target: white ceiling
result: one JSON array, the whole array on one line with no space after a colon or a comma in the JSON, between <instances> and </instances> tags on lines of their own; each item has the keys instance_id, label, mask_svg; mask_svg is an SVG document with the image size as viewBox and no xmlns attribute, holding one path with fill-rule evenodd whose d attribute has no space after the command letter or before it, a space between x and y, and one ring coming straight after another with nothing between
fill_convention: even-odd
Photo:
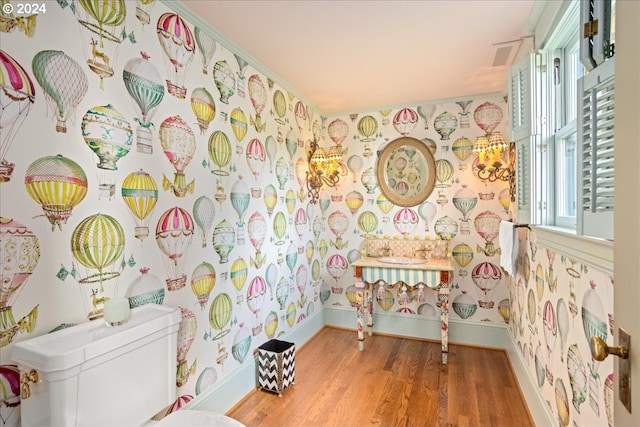
<instances>
[{"instance_id":1,"label":"white ceiling","mask_svg":"<svg viewBox=\"0 0 640 427\"><path fill-rule=\"evenodd\" d=\"M489 67L492 45L520 39L529 34L529 18L535 0L384 0L296 0L277 1L263 0L182 1L182 3L273 74L275 78L284 82L325 113L349 112L380 107L416 104L425 101L504 91L506 87L508 67Z\"/></svg>"}]
</instances>

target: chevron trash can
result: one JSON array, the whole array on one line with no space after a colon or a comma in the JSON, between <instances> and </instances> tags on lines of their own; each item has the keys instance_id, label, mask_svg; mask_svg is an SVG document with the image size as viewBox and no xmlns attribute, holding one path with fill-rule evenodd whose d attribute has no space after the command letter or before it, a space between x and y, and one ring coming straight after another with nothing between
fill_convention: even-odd
<instances>
[{"instance_id":1,"label":"chevron trash can","mask_svg":"<svg viewBox=\"0 0 640 427\"><path fill-rule=\"evenodd\" d=\"M264 389L276 393L281 397L283 390L290 385L294 384L295 376L295 347L294 343L272 339L258 347L258 390Z\"/></svg>"}]
</instances>

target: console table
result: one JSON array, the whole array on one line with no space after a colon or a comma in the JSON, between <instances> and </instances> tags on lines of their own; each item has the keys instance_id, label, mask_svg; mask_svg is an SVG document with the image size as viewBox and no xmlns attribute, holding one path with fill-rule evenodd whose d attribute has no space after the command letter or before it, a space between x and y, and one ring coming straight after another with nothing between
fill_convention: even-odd
<instances>
[{"instance_id":1,"label":"console table","mask_svg":"<svg viewBox=\"0 0 640 427\"><path fill-rule=\"evenodd\" d=\"M375 285L382 281L387 285L394 285L400 282L409 287L413 287L421 284L438 290L438 299L441 307L441 335L442 363L447 365L448 349L448 334L449 276L453 269L451 258L437 259L431 259L422 263L406 264L395 264L385 263L376 258L370 257L363 257L351 264L355 267L355 277L362 280L356 283L357 296L358 346L360 351L364 351L364 312L366 306L367 312L367 324L369 336L373 334L373 297Z\"/></svg>"}]
</instances>

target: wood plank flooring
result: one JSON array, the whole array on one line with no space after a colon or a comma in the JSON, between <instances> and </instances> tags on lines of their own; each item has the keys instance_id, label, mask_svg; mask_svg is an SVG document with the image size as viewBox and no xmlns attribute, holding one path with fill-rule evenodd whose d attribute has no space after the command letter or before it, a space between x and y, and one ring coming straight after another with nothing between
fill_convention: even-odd
<instances>
[{"instance_id":1,"label":"wood plank flooring","mask_svg":"<svg viewBox=\"0 0 640 427\"><path fill-rule=\"evenodd\" d=\"M347 427L370 426L486 426L525 427L534 426L505 352L500 350L478 348L449 344L449 365L441 364L440 343L379 335L365 337L365 352L358 352L355 331L326 327L295 352L296 372L295 384L285 389L281 397L267 391L253 391L226 414L249 427L332 426Z\"/></svg>"}]
</instances>

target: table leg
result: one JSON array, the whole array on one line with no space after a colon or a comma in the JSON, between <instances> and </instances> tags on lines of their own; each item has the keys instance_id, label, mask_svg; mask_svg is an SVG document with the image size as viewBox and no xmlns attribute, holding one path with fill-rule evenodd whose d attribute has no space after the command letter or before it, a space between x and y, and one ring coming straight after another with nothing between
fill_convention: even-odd
<instances>
[{"instance_id":1,"label":"table leg","mask_svg":"<svg viewBox=\"0 0 640 427\"><path fill-rule=\"evenodd\" d=\"M448 335L449 301L449 296L450 290L447 282L445 282L440 284L439 291L439 300L441 304L441 341L442 363L447 365L448 361Z\"/></svg>"},{"instance_id":2,"label":"table leg","mask_svg":"<svg viewBox=\"0 0 640 427\"><path fill-rule=\"evenodd\" d=\"M365 294L367 299L367 306L368 318L367 316L368 335L371 336L373 335L373 303L374 285L367 283L366 288Z\"/></svg>"},{"instance_id":3,"label":"table leg","mask_svg":"<svg viewBox=\"0 0 640 427\"><path fill-rule=\"evenodd\" d=\"M365 302L366 286L365 282L355 282L356 292L356 306L357 324L358 346L359 351L364 351L364 314Z\"/></svg>"}]
</instances>

